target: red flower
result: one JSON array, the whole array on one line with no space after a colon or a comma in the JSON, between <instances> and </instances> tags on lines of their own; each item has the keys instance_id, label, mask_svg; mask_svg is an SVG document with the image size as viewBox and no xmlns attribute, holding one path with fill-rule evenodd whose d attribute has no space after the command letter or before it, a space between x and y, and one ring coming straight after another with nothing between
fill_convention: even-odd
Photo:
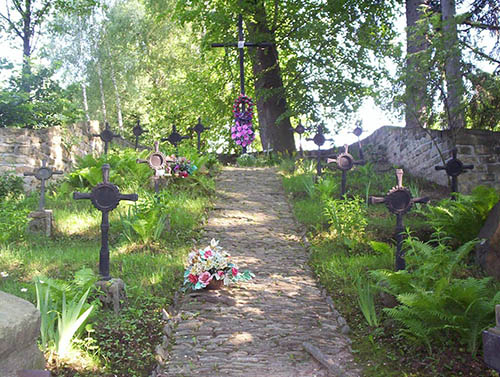
<instances>
[{"instance_id":1,"label":"red flower","mask_svg":"<svg viewBox=\"0 0 500 377\"><path fill-rule=\"evenodd\" d=\"M188 275L188 279L191 283L196 284L198 281L198 277L196 275L190 274Z\"/></svg>"},{"instance_id":2,"label":"red flower","mask_svg":"<svg viewBox=\"0 0 500 377\"><path fill-rule=\"evenodd\" d=\"M232 267L232 275L235 276L238 274L238 269L234 267Z\"/></svg>"}]
</instances>

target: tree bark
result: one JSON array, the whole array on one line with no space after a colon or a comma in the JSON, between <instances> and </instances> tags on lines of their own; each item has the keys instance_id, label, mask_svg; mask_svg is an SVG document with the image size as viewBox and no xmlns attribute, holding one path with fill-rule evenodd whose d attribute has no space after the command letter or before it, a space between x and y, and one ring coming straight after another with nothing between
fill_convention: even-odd
<instances>
[{"instance_id":1,"label":"tree bark","mask_svg":"<svg viewBox=\"0 0 500 377\"><path fill-rule=\"evenodd\" d=\"M444 40L443 46L446 51L445 72L447 92L447 101L448 125L449 129L461 129L465 127L465 121L464 108L462 105L462 100L464 92L464 88L461 71L461 55L458 43L457 26L455 18L456 12L456 7L455 0L441 0L441 7L443 26L443 36Z\"/></svg>"},{"instance_id":2,"label":"tree bark","mask_svg":"<svg viewBox=\"0 0 500 377\"><path fill-rule=\"evenodd\" d=\"M427 91L427 74L429 69L427 59L423 55L430 45L426 40L417 22L423 17L421 6L427 3L428 0L406 0L406 31L407 47L406 70L406 91L405 100L406 104L405 117L405 123L407 128L413 128L426 127L427 123L426 111L430 101Z\"/></svg>"},{"instance_id":3,"label":"tree bark","mask_svg":"<svg viewBox=\"0 0 500 377\"><path fill-rule=\"evenodd\" d=\"M278 52L275 43L272 47L258 48L254 51L250 51L253 72L255 77L255 90L261 140L263 149L266 150L270 147L276 152L293 153L296 149L293 134L289 117L285 115L287 111L287 105L285 93L279 65ZM263 41L270 42L274 42L274 36L268 27L265 9L263 4L257 0L253 9L255 13L254 21L246 20L249 39L253 42Z\"/></svg>"},{"instance_id":4,"label":"tree bark","mask_svg":"<svg viewBox=\"0 0 500 377\"><path fill-rule=\"evenodd\" d=\"M86 121L89 122L90 120L89 108L88 104L86 87L84 82L81 82L80 85L81 85L83 102L83 107Z\"/></svg>"},{"instance_id":5,"label":"tree bark","mask_svg":"<svg viewBox=\"0 0 500 377\"><path fill-rule=\"evenodd\" d=\"M105 95L103 85L102 70L100 62L98 58L97 63L97 69L99 84L101 99L101 105L103 116L103 121L107 123L107 116L105 99Z\"/></svg>"},{"instance_id":6,"label":"tree bark","mask_svg":"<svg viewBox=\"0 0 500 377\"><path fill-rule=\"evenodd\" d=\"M30 80L29 76L31 75L31 65L30 61L32 49L31 43L32 39L32 1L30 0L25 0L25 8L23 12L20 12L22 16L23 24L22 41L23 39L23 50L22 73L22 87L25 92L31 92Z\"/></svg>"},{"instance_id":7,"label":"tree bark","mask_svg":"<svg viewBox=\"0 0 500 377\"><path fill-rule=\"evenodd\" d=\"M112 64L110 68L111 72L111 78L113 85L115 93L116 104L117 108L117 117L118 127L121 133L123 132L123 125L122 112L120 96L117 83L114 69Z\"/></svg>"}]
</instances>

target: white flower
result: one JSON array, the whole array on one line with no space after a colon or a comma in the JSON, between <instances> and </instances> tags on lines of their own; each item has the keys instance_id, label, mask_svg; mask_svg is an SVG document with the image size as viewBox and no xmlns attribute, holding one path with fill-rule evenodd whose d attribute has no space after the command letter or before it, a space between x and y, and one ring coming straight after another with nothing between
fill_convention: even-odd
<instances>
[{"instance_id":1,"label":"white flower","mask_svg":"<svg viewBox=\"0 0 500 377\"><path fill-rule=\"evenodd\" d=\"M21 290L20 288L21 292L27 292L27 288L21 288Z\"/></svg>"},{"instance_id":2,"label":"white flower","mask_svg":"<svg viewBox=\"0 0 500 377\"><path fill-rule=\"evenodd\" d=\"M0 271L0 276L4 278L8 277L9 275L7 272L3 271L1 273Z\"/></svg>"},{"instance_id":3,"label":"white flower","mask_svg":"<svg viewBox=\"0 0 500 377\"><path fill-rule=\"evenodd\" d=\"M214 239L212 239L210 243L210 245L212 248L216 248L218 245L219 241Z\"/></svg>"}]
</instances>

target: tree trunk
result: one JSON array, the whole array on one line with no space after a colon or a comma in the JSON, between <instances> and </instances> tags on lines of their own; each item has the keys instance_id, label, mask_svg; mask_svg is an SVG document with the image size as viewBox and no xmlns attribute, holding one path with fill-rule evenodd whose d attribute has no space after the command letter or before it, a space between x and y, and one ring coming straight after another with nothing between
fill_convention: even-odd
<instances>
[{"instance_id":1,"label":"tree trunk","mask_svg":"<svg viewBox=\"0 0 500 377\"><path fill-rule=\"evenodd\" d=\"M463 129L465 125L464 109L462 105L462 99L464 92L464 86L462 81L461 66L461 54L458 44L457 27L455 19L456 11L455 5L455 0L441 0L441 7L443 26L443 33L444 41L443 45L446 51L445 72L447 92L447 101L448 123L449 129Z\"/></svg>"},{"instance_id":2,"label":"tree trunk","mask_svg":"<svg viewBox=\"0 0 500 377\"><path fill-rule=\"evenodd\" d=\"M406 0L406 29L407 47L406 70L406 90L405 101L406 105L405 116L405 123L407 128L411 128L426 127L427 123L426 110L430 103L427 91L427 87L428 59L424 55L429 46L421 30L419 32L417 22L423 15L421 8L428 0Z\"/></svg>"},{"instance_id":3,"label":"tree trunk","mask_svg":"<svg viewBox=\"0 0 500 377\"><path fill-rule=\"evenodd\" d=\"M296 151L293 133L289 117L285 115L287 110L287 105L284 88L279 65L278 54L277 48L274 44L272 47L258 48L254 51L250 51L253 71L255 78L255 90L257 101L258 116L260 127L260 133L263 149L267 150L270 146L274 151L290 153ZM248 37L253 42L263 41L274 42L274 34L268 29L265 10L263 4L256 0L254 9L255 15L254 22L247 20Z\"/></svg>"},{"instance_id":4,"label":"tree trunk","mask_svg":"<svg viewBox=\"0 0 500 377\"><path fill-rule=\"evenodd\" d=\"M30 82L31 68L31 64L30 60L32 49L31 43L32 37L32 9L31 11L32 4L32 0L25 0L25 9L21 13L23 21L23 29L22 33L23 47L22 75L22 87L25 92L30 92L31 90Z\"/></svg>"},{"instance_id":5,"label":"tree trunk","mask_svg":"<svg viewBox=\"0 0 500 377\"><path fill-rule=\"evenodd\" d=\"M101 99L101 104L103 116L103 121L107 123L107 116L105 98L104 90L103 85L102 70L101 65L99 59L97 61L97 69L99 84Z\"/></svg>"},{"instance_id":6,"label":"tree trunk","mask_svg":"<svg viewBox=\"0 0 500 377\"><path fill-rule=\"evenodd\" d=\"M111 78L113 85L115 93L116 102L117 110L117 117L118 127L121 133L123 133L123 127L122 112L120 96L118 89L115 73L113 66L111 65L110 70L111 68Z\"/></svg>"},{"instance_id":7,"label":"tree trunk","mask_svg":"<svg viewBox=\"0 0 500 377\"><path fill-rule=\"evenodd\" d=\"M86 87L84 82L81 82L80 85L81 85L83 102L83 107L86 121L88 122L90 121L90 117L88 104Z\"/></svg>"}]
</instances>

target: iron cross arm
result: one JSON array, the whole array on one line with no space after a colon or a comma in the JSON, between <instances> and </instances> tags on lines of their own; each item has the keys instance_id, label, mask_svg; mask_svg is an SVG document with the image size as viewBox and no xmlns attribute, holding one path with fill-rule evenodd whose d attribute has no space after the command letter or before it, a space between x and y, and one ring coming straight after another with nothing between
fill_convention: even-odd
<instances>
[{"instance_id":1,"label":"iron cross arm","mask_svg":"<svg viewBox=\"0 0 500 377\"><path fill-rule=\"evenodd\" d=\"M22 174L25 176L33 176L37 179L43 181L44 181L52 177L52 175L59 175L64 174L64 172L59 170L54 170L51 168L46 166L46 160L42 160L42 166L32 172L26 172Z\"/></svg>"},{"instance_id":2,"label":"iron cross arm","mask_svg":"<svg viewBox=\"0 0 500 377\"><path fill-rule=\"evenodd\" d=\"M456 177L468 170L474 169L474 164L468 164L466 165L462 163L462 161L457 158L457 148L452 148L452 158L446 162L444 166L435 166L435 170L445 170L447 174L452 177Z\"/></svg>"}]
</instances>

